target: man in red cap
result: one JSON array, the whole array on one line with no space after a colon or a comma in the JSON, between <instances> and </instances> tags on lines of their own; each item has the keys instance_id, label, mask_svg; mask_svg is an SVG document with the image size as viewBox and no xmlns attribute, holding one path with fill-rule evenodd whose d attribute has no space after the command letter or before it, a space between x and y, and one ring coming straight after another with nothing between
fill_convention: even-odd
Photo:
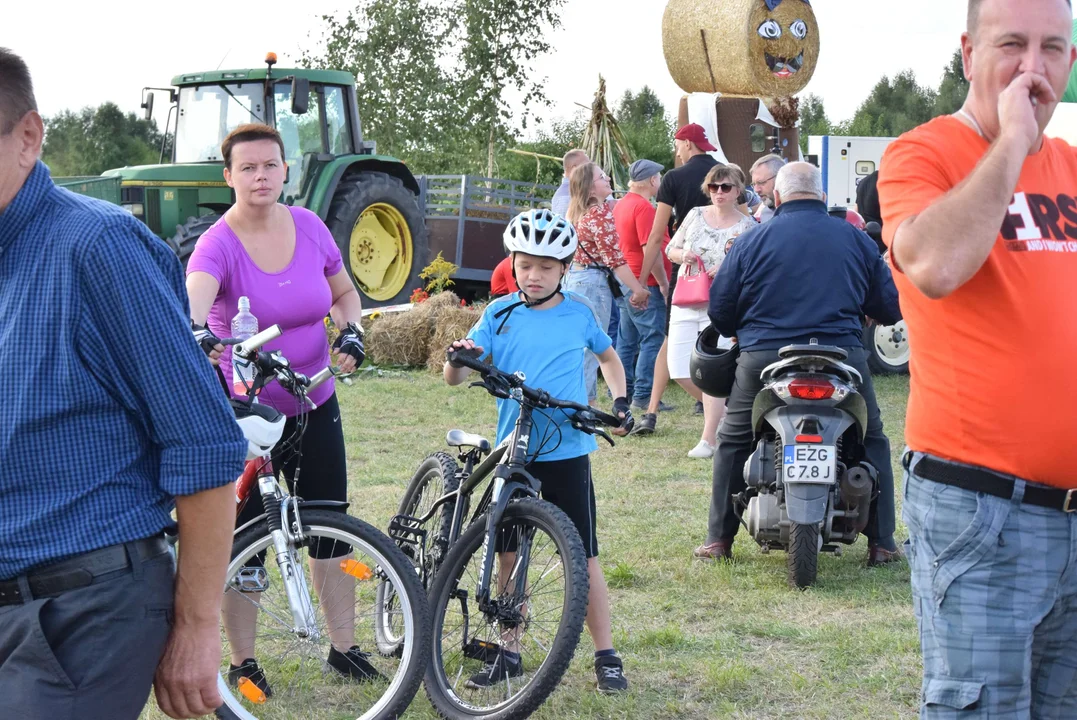
<instances>
[{"instance_id":1,"label":"man in red cap","mask_svg":"<svg viewBox=\"0 0 1077 720\"><path fill-rule=\"evenodd\" d=\"M651 273L662 249L663 241L667 236L672 237L677 227L693 208L710 204L710 200L702 191L703 182L709 171L719 162L706 153L717 150L709 140L702 126L693 123L681 127L675 135L675 152L682 165L664 175L656 197L657 210L649 237L644 249L644 256L639 276L644 284ZM659 286L666 301L666 329L668 334L670 301L680 265L673 265L668 283ZM701 404L697 402L697 413L702 413Z\"/></svg>"}]
</instances>

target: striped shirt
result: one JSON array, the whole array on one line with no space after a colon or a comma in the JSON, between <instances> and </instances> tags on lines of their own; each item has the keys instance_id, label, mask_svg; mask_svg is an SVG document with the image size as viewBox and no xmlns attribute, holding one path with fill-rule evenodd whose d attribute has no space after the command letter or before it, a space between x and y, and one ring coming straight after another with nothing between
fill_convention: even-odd
<instances>
[{"instance_id":1,"label":"striped shirt","mask_svg":"<svg viewBox=\"0 0 1077 720\"><path fill-rule=\"evenodd\" d=\"M0 579L10 579L42 565L99 548L154 535L170 525L175 498L232 483L241 471L247 445L209 364L192 337L181 265L171 250L144 225L118 207L56 188L45 165L39 161L10 205L0 215L0 363L7 380L0 408Z\"/></svg>"}]
</instances>

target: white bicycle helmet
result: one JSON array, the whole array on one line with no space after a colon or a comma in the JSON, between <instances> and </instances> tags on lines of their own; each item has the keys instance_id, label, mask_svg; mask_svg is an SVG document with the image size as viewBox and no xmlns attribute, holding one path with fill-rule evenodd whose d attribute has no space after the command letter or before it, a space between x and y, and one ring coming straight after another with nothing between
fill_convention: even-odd
<instances>
[{"instance_id":1,"label":"white bicycle helmet","mask_svg":"<svg viewBox=\"0 0 1077 720\"><path fill-rule=\"evenodd\" d=\"M249 405L245 403L232 399L231 404L237 421L248 443L247 460L251 460L267 455L282 437L286 419L284 415L267 405L256 403Z\"/></svg>"},{"instance_id":2,"label":"white bicycle helmet","mask_svg":"<svg viewBox=\"0 0 1077 720\"><path fill-rule=\"evenodd\" d=\"M572 224L565 218L547 209L537 209L522 212L510 221L503 236L506 249L509 253L520 252L541 257L549 257L562 261L569 261L575 253L578 245L577 233Z\"/></svg>"}]
</instances>

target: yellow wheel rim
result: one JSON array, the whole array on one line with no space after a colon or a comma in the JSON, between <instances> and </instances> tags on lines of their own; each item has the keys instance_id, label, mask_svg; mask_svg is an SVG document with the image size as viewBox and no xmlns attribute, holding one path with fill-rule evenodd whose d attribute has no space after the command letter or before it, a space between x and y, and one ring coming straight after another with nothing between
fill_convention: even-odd
<instances>
[{"instance_id":1,"label":"yellow wheel rim","mask_svg":"<svg viewBox=\"0 0 1077 720\"><path fill-rule=\"evenodd\" d=\"M396 296L404 287L411 273L414 256L412 236L402 213L390 204L377 203L369 206L361 213L354 226L349 241L350 266L354 280L361 291L373 300L386 301Z\"/></svg>"}]
</instances>

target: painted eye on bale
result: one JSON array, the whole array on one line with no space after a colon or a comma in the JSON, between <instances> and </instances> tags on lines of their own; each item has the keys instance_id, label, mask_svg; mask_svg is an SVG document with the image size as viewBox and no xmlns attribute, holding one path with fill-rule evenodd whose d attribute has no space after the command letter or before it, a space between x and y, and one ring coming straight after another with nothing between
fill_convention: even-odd
<instances>
[{"instance_id":1,"label":"painted eye on bale","mask_svg":"<svg viewBox=\"0 0 1077 720\"><path fill-rule=\"evenodd\" d=\"M761 24L758 29L758 34L765 39L776 39L780 37L782 33L781 27L774 19L768 19Z\"/></svg>"},{"instance_id":2,"label":"painted eye on bale","mask_svg":"<svg viewBox=\"0 0 1077 720\"><path fill-rule=\"evenodd\" d=\"M798 39L804 39L806 36L808 31L806 23L802 20L798 19L790 25L790 32Z\"/></svg>"}]
</instances>

